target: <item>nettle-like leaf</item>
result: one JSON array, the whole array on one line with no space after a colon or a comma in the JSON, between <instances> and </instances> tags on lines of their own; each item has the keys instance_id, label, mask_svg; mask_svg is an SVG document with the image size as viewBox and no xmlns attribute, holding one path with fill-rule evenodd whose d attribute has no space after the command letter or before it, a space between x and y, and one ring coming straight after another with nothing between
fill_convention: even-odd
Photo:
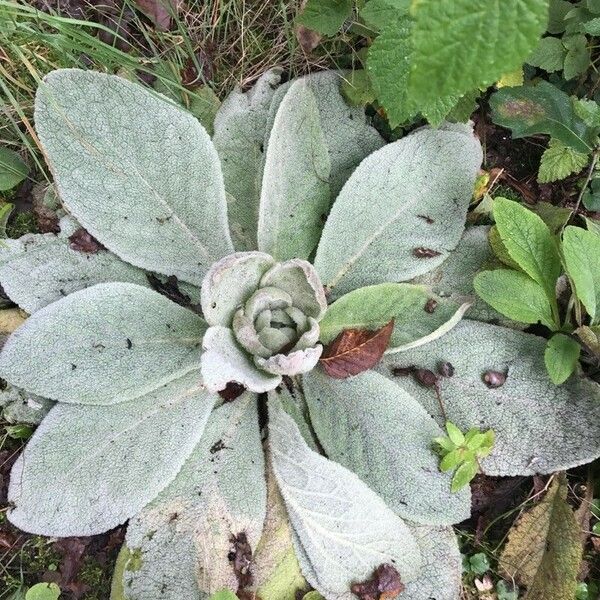
<instances>
[{"instance_id":1,"label":"nettle-like leaf","mask_svg":"<svg viewBox=\"0 0 600 600\"><path fill-rule=\"evenodd\" d=\"M117 282L127 282L148 287L148 279L143 271L123 261L111 252L102 250L94 253L86 253L74 250L70 246L65 220L63 220L61 234L28 234L16 240L6 239L0 247L0 280L6 293L15 303L28 312L32 313L55 301L71 293L98 283Z\"/></svg>"},{"instance_id":2,"label":"nettle-like leaf","mask_svg":"<svg viewBox=\"0 0 600 600\"><path fill-rule=\"evenodd\" d=\"M220 159L228 199L228 218L234 245L237 250L251 250L257 247L256 239L261 181L261 170L269 110L273 96L281 78L281 69L275 67L262 75L250 91L242 93L240 89L234 90L224 101L215 117L213 141Z\"/></svg>"},{"instance_id":3,"label":"nettle-like leaf","mask_svg":"<svg viewBox=\"0 0 600 600\"><path fill-rule=\"evenodd\" d=\"M229 555L235 545L234 538L241 544L243 535L252 553L256 548L261 534L266 508L266 482L255 395L247 394L215 410L209 420L202 438L173 482L132 520L128 528L126 544L137 560L125 566L123 581L125 596L130 600L178 600L212 594L224 588L235 590L241 585Z\"/></svg>"},{"instance_id":4,"label":"nettle-like leaf","mask_svg":"<svg viewBox=\"0 0 600 600\"><path fill-rule=\"evenodd\" d=\"M200 317L149 289L126 283L106 283L76 292L36 312L8 340L0 356L0 370L2 377L11 383L45 397L71 403L88 404L113 404L136 398L200 367L200 344L207 324Z\"/></svg>"},{"instance_id":5,"label":"nettle-like leaf","mask_svg":"<svg viewBox=\"0 0 600 600\"><path fill-rule=\"evenodd\" d=\"M463 231L466 212L472 193L476 173L482 161L481 147L468 126L455 126L438 130L422 129L371 154L354 172L342 190L333 207L324 229L317 251L314 264L323 282L335 298L361 286L389 281L407 280L438 266L458 243ZM430 170L431 163L436 165L435 171Z\"/></svg>"},{"instance_id":6,"label":"nettle-like leaf","mask_svg":"<svg viewBox=\"0 0 600 600\"><path fill-rule=\"evenodd\" d=\"M227 226L225 192L217 154L208 135L196 119L166 99L120 77L73 69L53 71L45 77L36 94L35 120L37 131L53 171L58 192L66 207L91 234L121 258L137 266L199 284L204 273L214 261L233 250Z\"/></svg>"},{"instance_id":7,"label":"nettle-like leaf","mask_svg":"<svg viewBox=\"0 0 600 600\"><path fill-rule=\"evenodd\" d=\"M464 431L474 426L483 431L491 428L495 433L495 445L490 455L481 462L483 471L490 475L526 475L552 472L592 461L600 455L600 385L583 378L572 378L562 386L556 386L549 380L544 362L545 339L529 334L463 319L448 335L423 348L385 357L381 370L422 404L443 425L447 419ZM445 415L433 389L424 387L411 377L393 376L393 368L413 365L435 371L442 362L450 362L454 368L454 376L441 378L438 384ZM494 379L506 381L497 387L488 387L490 374L500 374Z\"/></svg>"},{"instance_id":8,"label":"nettle-like leaf","mask_svg":"<svg viewBox=\"0 0 600 600\"><path fill-rule=\"evenodd\" d=\"M315 432L328 457L354 472L386 501L387 505L402 518L421 523L443 525L462 521L470 515L470 490L464 489L459 495L450 492L450 476L437 470L439 459L432 449L432 439L442 434L441 429L421 405L406 392L380 374L373 372L367 372L346 381L335 380L316 370L303 378L306 398Z\"/></svg>"},{"instance_id":9,"label":"nettle-like leaf","mask_svg":"<svg viewBox=\"0 0 600 600\"><path fill-rule=\"evenodd\" d=\"M9 490L9 500L14 507L9 511L9 521L25 531L52 536L76 536L98 534L121 524L134 515L159 493L176 475L201 435L215 400L203 389L196 373L190 373L133 401L110 406L93 406L57 404L44 420L13 467Z\"/></svg>"},{"instance_id":10,"label":"nettle-like leaf","mask_svg":"<svg viewBox=\"0 0 600 600\"><path fill-rule=\"evenodd\" d=\"M351 599L350 584L368 579L380 564L392 563L404 582L414 581L418 576L422 562L419 546L407 525L387 507L382 500L351 472L311 450L306 444L293 420L275 402L271 402L269 429L273 468L293 529L295 550L303 572L310 584L326 597Z\"/></svg>"}]
</instances>

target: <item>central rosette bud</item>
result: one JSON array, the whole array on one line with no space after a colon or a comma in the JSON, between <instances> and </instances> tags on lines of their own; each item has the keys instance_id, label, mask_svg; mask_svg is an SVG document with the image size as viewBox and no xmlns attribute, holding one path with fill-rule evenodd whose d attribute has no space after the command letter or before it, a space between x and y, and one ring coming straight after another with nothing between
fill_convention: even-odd
<instances>
[{"instance_id":1,"label":"central rosette bud","mask_svg":"<svg viewBox=\"0 0 600 600\"><path fill-rule=\"evenodd\" d=\"M203 340L202 373L205 386L212 391L220 391L232 380L260 393L277 387L283 375L293 376L309 371L317 364L323 349L319 342L319 322L327 308L323 287L312 265L304 260L294 259L279 263L267 254L256 252L243 252L228 256L215 263L205 277L202 287L202 308L209 327Z\"/></svg>"}]
</instances>

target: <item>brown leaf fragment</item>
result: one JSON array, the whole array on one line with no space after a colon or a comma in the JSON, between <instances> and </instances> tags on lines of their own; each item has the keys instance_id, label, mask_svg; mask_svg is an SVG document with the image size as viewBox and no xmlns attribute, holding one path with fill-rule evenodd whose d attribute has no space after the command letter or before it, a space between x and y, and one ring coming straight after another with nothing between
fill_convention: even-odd
<instances>
[{"instance_id":1,"label":"brown leaf fragment","mask_svg":"<svg viewBox=\"0 0 600 600\"><path fill-rule=\"evenodd\" d=\"M522 600L573 600L575 596L578 576L582 558L582 546L579 527L574 513L567 501L567 493L568 489L566 476L562 473L555 476L544 498L530 509L523 513L510 530L507 542L500 557L499 566L502 574L509 580L514 580L526 589Z\"/></svg>"},{"instance_id":2,"label":"brown leaf fragment","mask_svg":"<svg viewBox=\"0 0 600 600\"><path fill-rule=\"evenodd\" d=\"M417 215L418 217L422 219L428 224L432 224L436 221L430 217L426 215Z\"/></svg>"},{"instance_id":3,"label":"brown leaf fragment","mask_svg":"<svg viewBox=\"0 0 600 600\"><path fill-rule=\"evenodd\" d=\"M415 365L409 365L411 366L403 367L398 366L392 368L392 375L398 377L405 377L413 374L416 369Z\"/></svg>"},{"instance_id":4,"label":"brown leaf fragment","mask_svg":"<svg viewBox=\"0 0 600 600\"><path fill-rule=\"evenodd\" d=\"M441 363L438 366L438 372L441 376L446 377L452 377L455 372L455 368L450 362L446 361Z\"/></svg>"},{"instance_id":5,"label":"brown leaf fragment","mask_svg":"<svg viewBox=\"0 0 600 600\"><path fill-rule=\"evenodd\" d=\"M251 570L252 558L252 550L245 532L241 532L236 535L232 535L230 539L231 547L228 557L238 581L238 593L253 584L253 578Z\"/></svg>"},{"instance_id":6,"label":"brown leaf fragment","mask_svg":"<svg viewBox=\"0 0 600 600\"><path fill-rule=\"evenodd\" d=\"M371 578L361 583L356 583L351 586L351 592L360 598L360 600L388 600L395 597L399 594L404 591L405 587L398 572L395 567L389 564L381 564L374 572Z\"/></svg>"},{"instance_id":7,"label":"brown leaf fragment","mask_svg":"<svg viewBox=\"0 0 600 600\"><path fill-rule=\"evenodd\" d=\"M181 0L135 0L135 4L139 10L150 19L158 30L163 31L167 31L171 28L172 18L178 11L182 3Z\"/></svg>"},{"instance_id":8,"label":"brown leaf fragment","mask_svg":"<svg viewBox=\"0 0 600 600\"><path fill-rule=\"evenodd\" d=\"M437 300L436 300L432 298L428 299L424 307L425 312L429 314L433 314L434 313L436 309L438 304Z\"/></svg>"},{"instance_id":9,"label":"brown leaf fragment","mask_svg":"<svg viewBox=\"0 0 600 600\"><path fill-rule=\"evenodd\" d=\"M319 44L321 40L321 35L318 33L305 27L302 25L298 25L296 29L296 37L302 49L305 53L309 53L316 48Z\"/></svg>"},{"instance_id":10,"label":"brown leaf fragment","mask_svg":"<svg viewBox=\"0 0 600 600\"><path fill-rule=\"evenodd\" d=\"M414 371L414 376L417 381L423 386L428 388L435 387L438 382L438 376L432 371L427 369L419 368Z\"/></svg>"},{"instance_id":11,"label":"brown leaf fragment","mask_svg":"<svg viewBox=\"0 0 600 600\"><path fill-rule=\"evenodd\" d=\"M244 392L246 388L241 384L232 380L231 382L227 383L226 387L218 392L218 393L225 402L230 402L234 400L240 396Z\"/></svg>"},{"instance_id":12,"label":"brown leaf fragment","mask_svg":"<svg viewBox=\"0 0 600 600\"><path fill-rule=\"evenodd\" d=\"M380 360L388 346L394 325L394 319L378 330L351 329L345 330L338 335L333 342L326 347L320 361L327 374L332 378L341 379L356 375L374 367Z\"/></svg>"},{"instance_id":13,"label":"brown leaf fragment","mask_svg":"<svg viewBox=\"0 0 600 600\"><path fill-rule=\"evenodd\" d=\"M77 251L85 253L96 253L106 248L88 232L82 228L78 228L69 238L69 244L71 249Z\"/></svg>"},{"instance_id":14,"label":"brown leaf fragment","mask_svg":"<svg viewBox=\"0 0 600 600\"><path fill-rule=\"evenodd\" d=\"M417 258L431 258L439 256L441 252L428 248L422 247L418 247L413 249L412 254Z\"/></svg>"}]
</instances>

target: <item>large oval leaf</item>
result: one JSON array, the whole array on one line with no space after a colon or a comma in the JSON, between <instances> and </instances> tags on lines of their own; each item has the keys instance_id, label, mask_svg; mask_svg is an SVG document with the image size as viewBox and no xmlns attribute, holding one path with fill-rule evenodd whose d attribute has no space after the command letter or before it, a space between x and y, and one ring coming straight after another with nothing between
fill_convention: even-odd
<instances>
[{"instance_id":1,"label":"large oval leaf","mask_svg":"<svg viewBox=\"0 0 600 600\"><path fill-rule=\"evenodd\" d=\"M35 107L35 124L53 173L59 195L66 206L90 233L121 258L137 266L199 284L204 273L214 261L233 250L227 226L225 192L217 154L208 135L196 119L166 99L120 77L73 69L53 71L45 77L37 92Z\"/></svg>"},{"instance_id":2,"label":"large oval leaf","mask_svg":"<svg viewBox=\"0 0 600 600\"><path fill-rule=\"evenodd\" d=\"M474 180L482 159L481 147L470 128L456 126L446 129L422 129L375 152L362 162L344 186L333 207L324 229L316 254L315 265L323 281L335 297L362 286L389 281L404 281L423 273L440 264L457 244L463 231L468 204L472 196Z\"/></svg>"},{"instance_id":3,"label":"large oval leaf","mask_svg":"<svg viewBox=\"0 0 600 600\"><path fill-rule=\"evenodd\" d=\"M281 77L281 68L274 68L263 74L251 90L243 94L240 89L235 89L222 104L215 118L213 141L220 158L226 190L228 194L228 212L232 238L237 250L253 250L257 248L256 241L263 155L269 109L273 95Z\"/></svg>"},{"instance_id":4,"label":"large oval leaf","mask_svg":"<svg viewBox=\"0 0 600 600\"><path fill-rule=\"evenodd\" d=\"M537 473L549 473L592 461L600 455L600 386L577 375L559 387L549 380L544 362L545 339L518 331L465 320L445 336L425 347L385 357L381 370L422 404L442 425L444 421L434 390L422 387L410 377L394 377L393 368L411 365L435 370L441 362L449 361L455 368L454 376L440 379L440 392L448 419L463 430L475 427L485 430L490 428L495 431L496 441L491 455L481 461L484 472L491 475L529 475ZM489 388L483 379L486 372L492 370L506 374L506 382L498 388Z\"/></svg>"},{"instance_id":5,"label":"large oval leaf","mask_svg":"<svg viewBox=\"0 0 600 600\"><path fill-rule=\"evenodd\" d=\"M298 80L290 87L278 109L269 138L265 160L258 223L258 245L260 250L269 253L279 261L294 258L308 259L318 242L324 219L329 208L330 200L329 180L331 165L319 115L316 99L306 81Z\"/></svg>"},{"instance_id":6,"label":"large oval leaf","mask_svg":"<svg viewBox=\"0 0 600 600\"><path fill-rule=\"evenodd\" d=\"M9 490L9 500L14 506L9 512L9 521L25 531L50 536L84 536L98 534L125 522L156 496L176 475L201 435L215 399L203 389L197 375L193 372L135 401L112 406L78 406L59 404L50 411L13 467Z\"/></svg>"},{"instance_id":7,"label":"large oval leaf","mask_svg":"<svg viewBox=\"0 0 600 600\"><path fill-rule=\"evenodd\" d=\"M178 600L199 598L225 588L237 590L239 583L229 554L232 548L232 539L244 534L250 550L254 551L259 541L266 511L266 486L263 457L255 395L245 394L233 403L225 404L212 413L202 438L173 482L129 524L126 543L136 557L135 569L124 568L124 595L130 600Z\"/></svg>"},{"instance_id":8,"label":"large oval leaf","mask_svg":"<svg viewBox=\"0 0 600 600\"><path fill-rule=\"evenodd\" d=\"M404 582L416 580L421 566L421 554L417 543L406 524L386 506L381 499L350 471L311 450L305 442L292 418L284 412L279 404L272 399L269 405L269 433L273 469L293 528L296 553L303 572L309 583L328 599L350 600L353 596L350 591L350 584L368 579L376 568L383 563L393 564Z\"/></svg>"},{"instance_id":9,"label":"large oval leaf","mask_svg":"<svg viewBox=\"0 0 600 600\"><path fill-rule=\"evenodd\" d=\"M50 234L28 234L17 240L6 239L0 246L0 281L6 294L23 309L31 313L75 291L100 283L119 281L133 283L144 286L148 285L147 277L143 271L123 261L110 252L104 250L94 253L85 253L71 249L66 236Z\"/></svg>"},{"instance_id":10,"label":"large oval leaf","mask_svg":"<svg viewBox=\"0 0 600 600\"><path fill-rule=\"evenodd\" d=\"M441 473L438 468L439 458L432 449L432 440L444 433L434 420L415 399L381 374L371 371L343 381L336 380L316 370L303 377L304 388L313 426L327 456L352 471L382 497L390 508L403 518L424 524L436 525L457 523L470 516L470 491L468 487L453 495L450 490L450 475Z\"/></svg>"},{"instance_id":11,"label":"large oval leaf","mask_svg":"<svg viewBox=\"0 0 600 600\"><path fill-rule=\"evenodd\" d=\"M207 326L203 319L152 290L128 283L106 283L81 290L36 312L8 339L0 355L0 375L11 383L45 397L66 402L86 404L113 404L138 397L190 371L199 369L202 336Z\"/></svg>"}]
</instances>

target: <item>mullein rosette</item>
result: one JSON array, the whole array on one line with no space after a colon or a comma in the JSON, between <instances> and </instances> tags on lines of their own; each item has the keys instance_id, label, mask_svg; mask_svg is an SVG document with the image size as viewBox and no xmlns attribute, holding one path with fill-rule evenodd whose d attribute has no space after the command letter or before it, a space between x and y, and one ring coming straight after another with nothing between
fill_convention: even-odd
<instances>
[{"instance_id":1,"label":"mullein rosette","mask_svg":"<svg viewBox=\"0 0 600 600\"><path fill-rule=\"evenodd\" d=\"M446 418L462 429L494 430L497 442L480 466L489 475L548 473L594 460L600 453L600 397L598 386L578 374L559 387L548 381L542 357L545 340L510 327L487 324L499 316L474 298L472 276L491 260L486 227L465 228L466 215L483 152L469 125L450 124L418 130L388 145L368 123L362 109L347 106L339 92L340 74L326 71L280 85L279 70L266 72L249 92L234 91L219 108L212 140L195 118L166 98L120 77L77 70L58 70L45 77L36 96L35 122L65 213L59 234L27 235L0 248L0 281L9 297L32 316L7 340L0 357L0 375L13 391L55 401L12 469L7 518L25 531L60 537L98 534L128 521L127 539L114 576L113 600L193 600L223 589L255 593L263 600L285 600L311 585L329 600L351 599L376 572L394 572L399 579L393 591L406 600L458 600L462 562L452 525L470 516L470 489L451 493L451 474L441 472L431 442L442 435ZM318 364L324 347L347 329L378 329L394 319L394 326L385 356L374 369L346 379L330 378ZM436 372L441 363L452 363L452 375L438 379L438 394L406 374L416 366ZM95 253L81 253L68 241L81 226L104 245ZM484 375L491 370L505 374L501 387L487 387ZM167 293L177 277L178 293Z\"/></svg>"}]
</instances>

